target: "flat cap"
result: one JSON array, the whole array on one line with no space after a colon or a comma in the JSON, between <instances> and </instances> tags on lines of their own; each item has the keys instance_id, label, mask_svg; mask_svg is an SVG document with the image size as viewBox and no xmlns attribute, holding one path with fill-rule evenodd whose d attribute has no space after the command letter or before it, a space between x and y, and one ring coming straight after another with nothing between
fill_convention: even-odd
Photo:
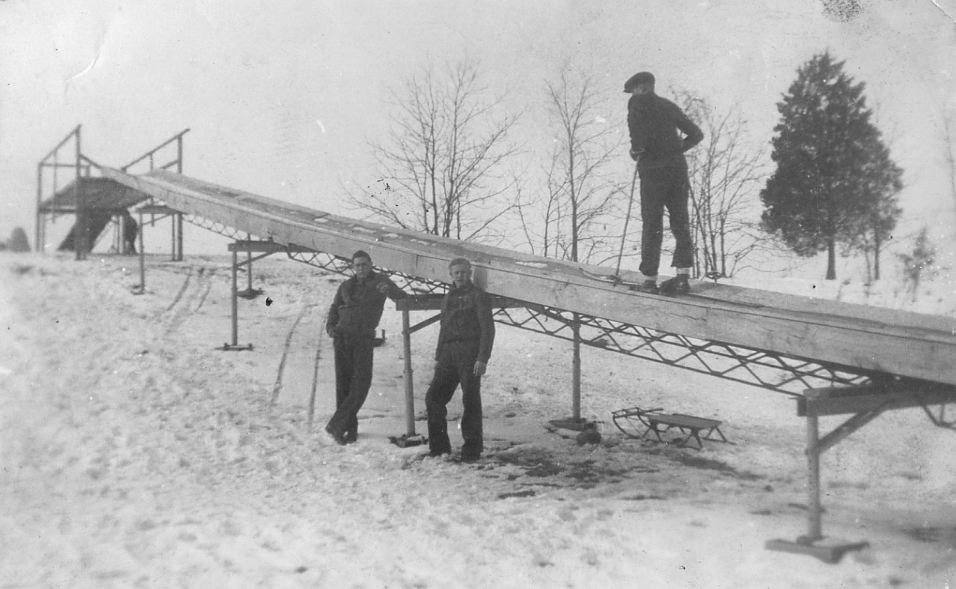
<instances>
[{"instance_id":1,"label":"flat cap","mask_svg":"<svg viewBox=\"0 0 956 589\"><path fill-rule=\"evenodd\" d=\"M655 81L654 75L649 72L643 71L645 72L640 72L634 75L625 82L624 88L624 92L631 93L637 85L649 83L653 85Z\"/></svg>"}]
</instances>

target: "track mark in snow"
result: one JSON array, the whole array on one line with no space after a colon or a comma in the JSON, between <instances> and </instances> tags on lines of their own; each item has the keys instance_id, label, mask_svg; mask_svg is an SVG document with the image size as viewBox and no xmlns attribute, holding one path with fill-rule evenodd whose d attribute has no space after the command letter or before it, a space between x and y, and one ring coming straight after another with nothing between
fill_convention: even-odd
<instances>
[{"instance_id":1,"label":"track mark in snow","mask_svg":"<svg viewBox=\"0 0 956 589\"><path fill-rule=\"evenodd\" d=\"M170 311L180 300L188 287L193 273L193 269L191 267L180 289L177 293L172 302L167 306L166 311Z\"/></svg>"},{"instance_id":2,"label":"track mark in snow","mask_svg":"<svg viewBox=\"0 0 956 589\"><path fill-rule=\"evenodd\" d=\"M280 362L271 400L271 404L275 404L282 388L283 375L285 366L291 345L292 339L297 327L303 318L314 306L306 304L302 309L296 318L287 335L284 346Z\"/></svg>"},{"instance_id":3,"label":"track mark in snow","mask_svg":"<svg viewBox=\"0 0 956 589\"><path fill-rule=\"evenodd\" d=\"M199 276L206 278L202 281L205 283L203 289L199 302L193 312L193 313L197 312L201 309L213 286L212 279L215 273L215 269L210 270L209 273L204 275L205 268L200 268Z\"/></svg>"}]
</instances>

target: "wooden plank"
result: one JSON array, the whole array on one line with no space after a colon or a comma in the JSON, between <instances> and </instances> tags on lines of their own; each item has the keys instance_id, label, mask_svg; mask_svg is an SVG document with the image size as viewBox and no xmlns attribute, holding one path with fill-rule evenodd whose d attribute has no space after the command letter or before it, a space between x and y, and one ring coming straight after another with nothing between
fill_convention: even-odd
<instances>
[{"instance_id":1,"label":"wooden plank","mask_svg":"<svg viewBox=\"0 0 956 589\"><path fill-rule=\"evenodd\" d=\"M797 415L804 418L810 413L819 416L855 414L881 409L887 410L956 402L956 387L913 383L897 389L889 389L870 384L854 387L830 387L808 390L803 398L798 399Z\"/></svg>"},{"instance_id":2,"label":"wooden plank","mask_svg":"<svg viewBox=\"0 0 956 589\"><path fill-rule=\"evenodd\" d=\"M440 294L434 295L422 295L409 297L395 301L395 306L398 311L407 311L440 310L444 295Z\"/></svg>"},{"instance_id":3,"label":"wooden plank","mask_svg":"<svg viewBox=\"0 0 956 589\"><path fill-rule=\"evenodd\" d=\"M702 429L718 427L723 423L721 421L691 416L676 414L654 413L646 415L649 423L659 423L676 427L682 427L690 429Z\"/></svg>"},{"instance_id":4,"label":"wooden plank","mask_svg":"<svg viewBox=\"0 0 956 589\"><path fill-rule=\"evenodd\" d=\"M448 283L447 264L456 257L465 257L473 261L475 282L493 294L703 340L720 342L819 362L946 383L956 385L956 318L915 314L837 302L809 301L802 297L695 282L696 294L671 298L632 292L592 277L611 274L609 269L540 257L345 218L162 171L139 177L107 169L105 175L157 198L178 210L203 217L263 238L347 257L359 248L369 252L378 266L426 279ZM634 273L625 273L624 279L636 280Z\"/></svg>"},{"instance_id":5,"label":"wooden plank","mask_svg":"<svg viewBox=\"0 0 956 589\"><path fill-rule=\"evenodd\" d=\"M395 301L396 309L400 311L405 311L440 310L442 301L445 296L442 294L435 294L431 295L420 295L412 296ZM510 298L500 297L491 295L491 304L492 308L514 308L523 306L521 303Z\"/></svg>"},{"instance_id":6,"label":"wooden plank","mask_svg":"<svg viewBox=\"0 0 956 589\"><path fill-rule=\"evenodd\" d=\"M134 209L134 212L146 215L171 215L179 213L181 211L162 205L145 205Z\"/></svg>"},{"instance_id":7,"label":"wooden plank","mask_svg":"<svg viewBox=\"0 0 956 589\"><path fill-rule=\"evenodd\" d=\"M236 241L227 245L227 250L230 251L255 253L260 252L274 253L287 251L297 253L315 253L315 250L290 244L283 245L272 241L256 241L243 240Z\"/></svg>"}]
</instances>

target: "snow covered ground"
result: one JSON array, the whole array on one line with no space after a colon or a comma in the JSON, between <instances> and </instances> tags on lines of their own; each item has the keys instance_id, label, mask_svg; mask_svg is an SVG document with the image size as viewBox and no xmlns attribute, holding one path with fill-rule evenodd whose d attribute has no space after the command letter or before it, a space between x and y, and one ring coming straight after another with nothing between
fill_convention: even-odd
<instances>
[{"instance_id":1,"label":"snow covered ground","mask_svg":"<svg viewBox=\"0 0 956 589\"><path fill-rule=\"evenodd\" d=\"M400 316L388 306L382 323L388 341L376 351L376 379L361 418L358 444L328 447L318 433L333 409L331 350L320 325L340 278L279 257L255 263L254 278L264 295L240 302L239 343L254 343L254 351L217 351L230 336L229 270L226 257L192 257L181 263L150 259L145 296L131 294L138 281L135 258L94 256L79 264L69 256L0 253L0 588L164 587L579 588L956 587L956 433L933 427L919 409L885 414L824 455L824 535L871 543L832 566L811 557L765 550L767 539L793 539L806 532L804 426L788 396L587 348L584 352L583 415L603 422L600 446L577 446L573 431L552 429L547 422L570 413L570 345L551 338L501 326L484 388L487 458L474 466L423 458L424 447L398 448L387 437L405 433ZM626 439L612 426L609 412L636 404L718 418L731 444L709 443L701 452ZM414 336L416 410L421 413L437 328L429 327ZM316 349L319 353L314 423L308 422ZM276 382L289 341L280 388Z\"/></svg>"}]
</instances>

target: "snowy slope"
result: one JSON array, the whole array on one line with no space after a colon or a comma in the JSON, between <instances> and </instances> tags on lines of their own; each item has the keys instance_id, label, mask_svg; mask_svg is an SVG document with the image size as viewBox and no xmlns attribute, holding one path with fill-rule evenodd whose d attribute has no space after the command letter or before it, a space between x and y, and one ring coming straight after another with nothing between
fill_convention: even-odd
<instances>
[{"instance_id":1,"label":"snowy slope","mask_svg":"<svg viewBox=\"0 0 956 589\"><path fill-rule=\"evenodd\" d=\"M487 458L476 466L423 458L424 447L400 449L386 439L405 432L400 315L388 307L383 320L388 342L376 351L376 378L360 422L360 442L347 447L327 446L319 433L333 406L331 351L320 325L339 278L284 259L268 259L255 265L255 286L265 294L240 304L240 343L254 343L253 352L216 351L229 337L228 261L223 257L194 257L181 264L151 259L145 296L130 293L138 278L132 258L96 257L80 264L67 257L2 254L0 258L0 587L776 587L953 586L956 577L956 434L933 427L918 409L884 415L824 456L825 535L871 542L871 549L849 555L838 565L763 549L769 538L794 539L806 531L804 425L786 396L595 350L584 350L584 415L602 422L603 440L598 447L578 447L571 431L550 429L548 420L568 416L570 404L569 344L501 326L484 388ZM709 443L702 452L627 440L610 423L610 411L634 405L655 406L721 419L731 444ZM417 411L422 410L436 328L416 333L413 352ZM310 426L308 412L316 350L319 354L315 420ZM280 390L275 386L286 341L290 342Z\"/></svg>"}]
</instances>

